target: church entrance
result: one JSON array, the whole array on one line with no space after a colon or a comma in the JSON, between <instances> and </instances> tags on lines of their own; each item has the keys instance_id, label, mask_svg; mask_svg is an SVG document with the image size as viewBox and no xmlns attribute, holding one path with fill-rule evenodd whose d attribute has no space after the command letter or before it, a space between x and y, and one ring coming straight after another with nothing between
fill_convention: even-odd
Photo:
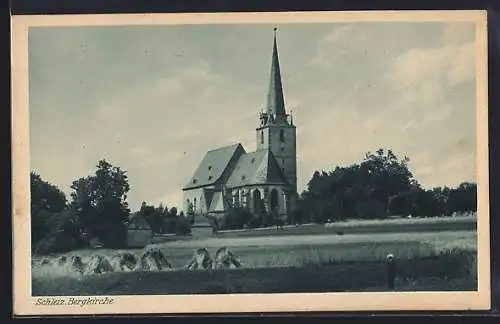
<instances>
[{"instance_id":1,"label":"church entrance","mask_svg":"<svg viewBox=\"0 0 500 324\"><path fill-rule=\"evenodd\" d=\"M279 207L278 198L278 192L276 189L272 189L270 195L270 208L271 212L278 212Z\"/></svg>"},{"instance_id":2,"label":"church entrance","mask_svg":"<svg viewBox=\"0 0 500 324\"><path fill-rule=\"evenodd\" d=\"M254 190L252 199L253 201L253 210L255 214L260 215L262 210L261 211L262 202L260 190L256 189L258 190Z\"/></svg>"}]
</instances>

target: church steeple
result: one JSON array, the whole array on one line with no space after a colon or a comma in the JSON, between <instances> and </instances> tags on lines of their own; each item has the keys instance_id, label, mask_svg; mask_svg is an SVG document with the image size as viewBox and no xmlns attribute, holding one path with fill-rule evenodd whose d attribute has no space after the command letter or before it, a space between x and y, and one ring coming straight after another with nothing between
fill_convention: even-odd
<instances>
[{"instance_id":1,"label":"church steeple","mask_svg":"<svg viewBox=\"0 0 500 324\"><path fill-rule=\"evenodd\" d=\"M277 28L274 28L274 37L272 57L269 88L267 97L267 101L266 110L267 114L276 117L280 119L286 116L284 101L283 90L279 62L278 51L277 47L276 34Z\"/></svg>"},{"instance_id":2,"label":"church steeple","mask_svg":"<svg viewBox=\"0 0 500 324\"><path fill-rule=\"evenodd\" d=\"M291 191L292 195L296 195L297 189L297 167L296 144L296 127L293 123L292 116L287 114L285 108L283 91L276 38L276 28L274 28L274 38L270 76L270 80L266 105L260 115L260 125L256 128L257 138L256 150L269 150L274 157L282 173L290 186L289 190Z\"/></svg>"}]
</instances>

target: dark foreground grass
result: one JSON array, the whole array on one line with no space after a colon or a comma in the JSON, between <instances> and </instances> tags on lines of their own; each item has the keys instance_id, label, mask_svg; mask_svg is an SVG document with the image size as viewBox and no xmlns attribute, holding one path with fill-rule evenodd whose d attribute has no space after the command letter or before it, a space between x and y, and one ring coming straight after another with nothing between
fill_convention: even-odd
<instances>
[{"instance_id":1,"label":"dark foreground grass","mask_svg":"<svg viewBox=\"0 0 500 324\"><path fill-rule=\"evenodd\" d=\"M34 296L95 295L151 295L184 294L245 293L295 293L318 292L375 291L383 291L387 285L386 262L343 262L299 267L273 268L247 268L231 270L209 271L186 271L110 273L102 275L77 278L64 277L51 280L44 278L32 278L32 292ZM470 271L473 253L461 253L420 259L400 260L399 265L399 276L396 282L396 290L429 291L454 291L462 290L472 291L477 289L477 278Z\"/></svg>"}]
</instances>

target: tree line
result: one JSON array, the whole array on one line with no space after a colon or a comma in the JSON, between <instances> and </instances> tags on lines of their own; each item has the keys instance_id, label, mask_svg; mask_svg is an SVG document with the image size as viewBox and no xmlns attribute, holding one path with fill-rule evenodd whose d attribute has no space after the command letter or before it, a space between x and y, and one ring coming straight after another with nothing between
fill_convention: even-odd
<instances>
[{"instance_id":1,"label":"tree line","mask_svg":"<svg viewBox=\"0 0 500 324\"><path fill-rule=\"evenodd\" d=\"M423 188L414 177L408 166L409 157L398 158L392 151L380 148L375 153L367 152L362 162L342 167L338 166L331 171L316 171L309 182L305 191L300 195L296 209L291 214L291 222L324 222L328 220L337 221L351 218L362 219L381 219L391 216L433 217L438 216L450 216L456 213L462 213L473 212L477 210L477 184L472 182L463 182L454 188L446 187L436 187L429 189Z\"/></svg>"},{"instance_id":2,"label":"tree line","mask_svg":"<svg viewBox=\"0 0 500 324\"><path fill-rule=\"evenodd\" d=\"M155 234L176 234L185 235L190 233L190 223L181 210L180 214L175 206L169 209L161 204L157 207L150 205L143 201L140 210L132 215L144 218Z\"/></svg>"},{"instance_id":3,"label":"tree line","mask_svg":"<svg viewBox=\"0 0 500 324\"><path fill-rule=\"evenodd\" d=\"M383 219L392 215L420 217L437 216L447 216L457 213L473 212L477 210L477 184L470 182L464 182L454 188L447 187L423 188L414 177L408 166L409 158L399 158L390 150L379 149L374 153L368 152L360 163L336 167L330 171L316 171L299 197L295 207L284 220L275 213L266 213L264 207L261 214L255 216L247 209L240 207L230 209L224 218L213 224L219 229L238 229L313 222L318 223L351 219ZM126 172L104 160L99 160L94 174L73 181L69 201L59 188L42 179L40 175L31 171L31 235L33 252L39 254L66 251L87 246L95 238L107 248L123 248L126 244L127 225L131 217L143 217L154 233L188 234L195 215L193 210L188 208L185 215L174 207L156 206L143 202L138 211L131 212L127 202L127 196L130 189Z\"/></svg>"},{"instance_id":4,"label":"tree line","mask_svg":"<svg viewBox=\"0 0 500 324\"><path fill-rule=\"evenodd\" d=\"M464 182L454 188L446 187L437 187L425 190L414 177L408 166L409 157L398 158L392 150L380 148L375 153L367 152L362 162L344 166L337 166L331 171L315 171L306 188L299 196L295 207L284 220L273 214L269 214L263 211L261 215L253 215L246 208L235 208L230 211L220 226L221 229L239 229L247 227L256 227L278 225L283 221L289 224L306 223L324 223L328 221L339 221L351 219L383 219L390 216L413 217L421 217L450 216L456 213L462 213L473 212L477 210L477 185L472 182Z\"/></svg>"},{"instance_id":5,"label":"tree line","mask_svg":"<svg viewBox=\"0 0 500 324\"><path fill-rule=\"evenodd\" d=\"M34 172L30 172L31 198L31 236L33 252L37 254L42 254L67 251L88 246L93 239L97 239L104 246L110 248L126 248L127 225L131 217L136 216L143 217L155 233L189 233L189 226L182 215L177 215L177 210L174 206L170 210L161 205L157 207L143 203L139 211L132 214L127 202L127 195L130 189L126 172L104 160L99 160L94 174L74 180L71 186L72 190L69 201L64 193L56 186L42 179L40 175Z\"/></svg>"}]
</instances>

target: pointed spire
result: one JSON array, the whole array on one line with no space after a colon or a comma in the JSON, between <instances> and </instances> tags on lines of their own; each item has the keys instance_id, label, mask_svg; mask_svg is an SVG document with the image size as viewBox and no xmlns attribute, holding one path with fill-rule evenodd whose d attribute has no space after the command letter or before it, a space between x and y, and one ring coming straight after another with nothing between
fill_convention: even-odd
<instances>
[{"instance_id":1,"label":"pointed spire","mask_svg":"<svg viewBox=\"0 0 500 324\"><path fill-rule=\"evenodd\" d=\"M274 38L272 58L270 76L269 92L268 92L266 109L268 114L271 114L277 116L285 116L285 111L284 100L280 69L279 62L277 46L276 35L277 28L274 28Z\"/></svg>"}]
</instances>

